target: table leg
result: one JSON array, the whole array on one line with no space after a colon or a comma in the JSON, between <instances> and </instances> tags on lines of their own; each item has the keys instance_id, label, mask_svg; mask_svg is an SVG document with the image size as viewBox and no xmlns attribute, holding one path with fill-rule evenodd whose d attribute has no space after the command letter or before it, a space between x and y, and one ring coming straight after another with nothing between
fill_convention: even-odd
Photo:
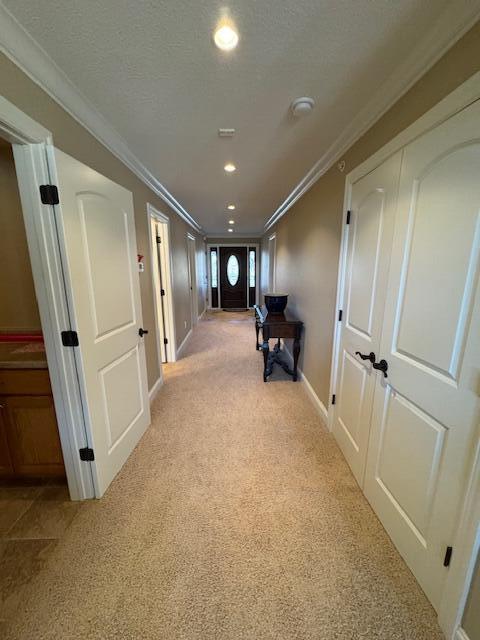
<instances>
[{"instance_id":1,"label":"table leg","mask_svg":"<svg viewBox=\"0 0 480 640\"><path fill-rule=\"evenodd\" d=\"M297 381L297 368L298 360L300 352L300 342L299 338L294 339L293 348L293 381Z\"/></svg>"},{"instance_id":2,"label":"table leg","mask_svg":"<svg viewBox=\"0 0 480 640\"><path fill-rule=\"evenodd\" d=\"M261 347L263 352L264 362L264 368L263 379L265 383L267 380L268 371L269 349L269 344L268 340L264 340Z\"/></svg>"},{"instance_id":3,"label":"table leg","mask_svg":"<svg viewBox=\"0 0 480 640\"><path fill-rule=\"evenodd\" d=\"M259 324L257 320L255 321L256 337L256 350L258 351L260 348L259 341L258 343L260 325Z\"/></svg>"}]
</instances>

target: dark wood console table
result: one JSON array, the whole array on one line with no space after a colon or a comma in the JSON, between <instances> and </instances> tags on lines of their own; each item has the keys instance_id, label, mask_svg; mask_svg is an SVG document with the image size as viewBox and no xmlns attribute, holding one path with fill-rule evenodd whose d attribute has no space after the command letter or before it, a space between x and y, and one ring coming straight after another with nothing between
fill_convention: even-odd
<instances>
[{"instance_id":1,"label":"dark wood console table","mask_svg":"<svg viewBox=\"0 0 480 640\"><path fill-rule=\"evenodd\" d=\"M294 317L287 309L281 313L274 313L268 312L265 306L260 307L255 304L256 326L256 350L263 350L264 364L263 380L266 382L268 377L273 371L273 366L276 362L283 368L285 372L292 376L294 382L297 380L297 366L300 349L300 339L303 326L303 322ZM282 357L282 352L280 348L280 338L287 339L293 339L293 371L288 365ZM277 343L272 353L269 351L269 338L277 338ZM258 341L260 328L262 331L263 341L261 347Z\"/></svg>"}]
</instances>

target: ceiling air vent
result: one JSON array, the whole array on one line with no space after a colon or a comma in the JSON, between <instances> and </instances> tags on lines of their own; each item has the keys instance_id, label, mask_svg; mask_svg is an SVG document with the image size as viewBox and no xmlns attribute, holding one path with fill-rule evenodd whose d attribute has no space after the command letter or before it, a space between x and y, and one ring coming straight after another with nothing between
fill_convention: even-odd
<instances>
[{"instance_id":1,"label":"ceiling air vent","mask_svg":"<svg viewBox=\"0 0 480 640\"><path fill-rule=\"evenodd\" d=\"M218 132L219 137L233 137L235 133L235 129L233 128L220 128L219 127Z\"/></svg>"}]
</instances>

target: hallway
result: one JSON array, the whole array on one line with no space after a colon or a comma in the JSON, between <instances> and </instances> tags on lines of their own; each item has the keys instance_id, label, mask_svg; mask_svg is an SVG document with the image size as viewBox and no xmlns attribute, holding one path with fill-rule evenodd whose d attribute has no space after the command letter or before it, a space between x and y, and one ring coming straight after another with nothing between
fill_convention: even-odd
<instances>
[{"instance_id":1,"label":"hallway","mask_svg":"<svg viewBox=\"0 0 480 640\"><path fill-rule=\"evenodd\" d=\"M152 425L102 500L85 503L32 580L12 593L5 609L8 618L1 630L3 639L214 639L389 639L430 640L441 639L434 613L361 494L331 435L325 431L300 384L293 384L278 373L266 386L261 381L261 354L254 351L254 323L250 314L212 313L197 325L182 360L167 367L165 384L155 400Z\"/></svg>"}]
</instances>

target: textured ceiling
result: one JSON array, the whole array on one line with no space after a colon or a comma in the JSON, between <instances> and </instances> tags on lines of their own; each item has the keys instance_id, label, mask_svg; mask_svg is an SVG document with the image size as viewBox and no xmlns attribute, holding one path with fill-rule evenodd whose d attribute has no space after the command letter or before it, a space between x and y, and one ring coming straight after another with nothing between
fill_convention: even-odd
<instances>
[{"instance_id":1,"label":"textured ceiling","mask_svg":"<svg viewBox=\"0 0 480 640\"><path fill-rule=\"evenodd\" d=\"M233 2L228 9L240 32L239 48L226 55L215 48L210 37L224 5L211 0L182 1L138 0L2 0L9 10L125 139L131 149L208 233L224 233L228 226L227 202L235 202L236 233L261 233L264 224L289 193L408 54L447 4L447 0L247 0ZM288 114L291 101L301 95L313 96L317 105L312 115L298 121ZM234 127L238 131L234 139L220 139L217 134L218 127ZM227 176L222 169L226 161L234 161L239 170Z\"/></svg>"}]
</instances>

